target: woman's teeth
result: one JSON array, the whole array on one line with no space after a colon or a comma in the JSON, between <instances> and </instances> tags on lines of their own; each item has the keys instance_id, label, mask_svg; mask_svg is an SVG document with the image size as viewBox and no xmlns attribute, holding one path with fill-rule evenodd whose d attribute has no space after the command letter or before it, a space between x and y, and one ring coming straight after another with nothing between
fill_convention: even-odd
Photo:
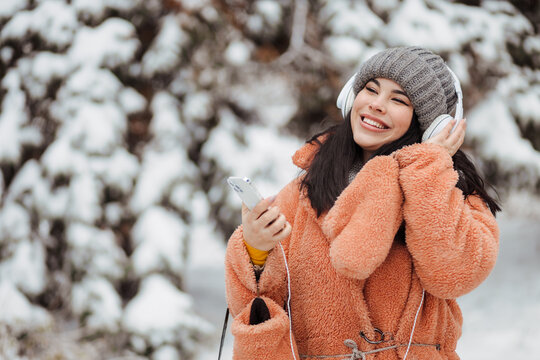
<instances>
[{"instance_id":1,"label":"woman's teeth","mask_svg":"<svg viewBox=\"0 0 540 360\"><path fill-rule=\"evenodd\" d=\"M362 121L377 128L381 129L385 129L388 128L384 126L377 122L370 119L364 118L362 118Z\"/></svg>"}]
</instances>

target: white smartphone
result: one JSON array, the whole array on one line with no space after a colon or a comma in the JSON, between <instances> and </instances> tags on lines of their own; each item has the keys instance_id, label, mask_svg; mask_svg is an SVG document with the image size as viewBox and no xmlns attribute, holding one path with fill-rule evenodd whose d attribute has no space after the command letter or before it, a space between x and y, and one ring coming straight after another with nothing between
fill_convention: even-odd
<instances>
[{"instance_id":1,"label":"white smartphone","mask_svg":"<svg viewBox=\"0 0 540 360\"><path fill-rule=\"evenodd\" d=\"M248 177L228 177L227 181L229 185L238 195L244 204L251 210L260 202L263 198L252 182Z\"/></svg>"}]
</instances>

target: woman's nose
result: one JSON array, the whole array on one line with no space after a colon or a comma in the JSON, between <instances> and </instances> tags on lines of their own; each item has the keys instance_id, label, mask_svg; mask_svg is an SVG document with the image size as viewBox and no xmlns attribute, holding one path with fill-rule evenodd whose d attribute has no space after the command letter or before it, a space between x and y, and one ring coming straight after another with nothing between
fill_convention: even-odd
<instances>
[{"instance_id":1,"label":"woman's nose","mask_svg":"<svg viewBox=\"0 0 540 360\"><path fill-rule=\"evenodd\" d=\"M378 100L380 99L376 99L369 104L369 109L376 112L383 113L385 112L385 108L383 104Z\"/></svg>"}]
</instances>

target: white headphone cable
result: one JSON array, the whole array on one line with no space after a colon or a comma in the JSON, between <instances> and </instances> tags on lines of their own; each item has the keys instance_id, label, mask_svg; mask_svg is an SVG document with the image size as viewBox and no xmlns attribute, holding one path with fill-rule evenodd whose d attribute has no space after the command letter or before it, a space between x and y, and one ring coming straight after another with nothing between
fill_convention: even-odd
<instances>
[{"instance_id":1,"label":"white headphone cable","mask_svg":"<svg viewBox=\"0 0 540 360\"><path fill-rule=\"evenodd\" d=\"M279 244L280 248L281 248L284 260L287 273L288 297L287 295L287 305L289 321L290 333L290 345L294 360L297 360L295 354L293 343L292 334L293 333L292 328L292 315L290 307L291 290L290 285L290 274L288 265L284 251L283 247L282 246L280 242Z\"/></svg>"},{"instance_id":2,"label":"white headphone cable","mask_svg":"<svg viewBox=\"0 0 540 360\"><path fill-rule=\"evenodd\" d=\"M293 333L292 328L292 315L290 307L291 292L290 281L290 273L285 253L281 243L279 243L283 256L287 274L287 287L288 291L287 302L287 306L289 319L290 337L290 345L294 360L297 360L295 354L293 343L292 334ZM404 356L403 360L406 360L411 346L415 329L419 314L423 304L425 296L425 291L423 288L422 293L421 301L415 315L410 337L405 355Z\"/></svg>"},{"instance_id":3,"label":"white headphone cable","mask_svg":"<svg viewBox=\"0 0 540 360\"><path fill-rule=\"evenodd\" d=\"M410 347L412 343L413 337L414 332L417 321L417 319L423 303L425 295L425 291L423 288L422 293L422 295L420 304L417 310L413 324L409 341L406 352L404 356L403 360L406 360Z\"/></svg>"}]
</instances>

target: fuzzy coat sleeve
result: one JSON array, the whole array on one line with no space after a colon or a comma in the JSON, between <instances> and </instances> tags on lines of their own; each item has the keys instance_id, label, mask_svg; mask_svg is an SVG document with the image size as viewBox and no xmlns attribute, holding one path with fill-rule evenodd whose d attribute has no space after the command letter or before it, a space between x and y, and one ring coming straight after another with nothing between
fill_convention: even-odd
<instances>
[{"instance_id":1,"label":"fuzzy coat sleeve","mask_svg":"<svg viewBox=\"0 0 540 360\"><path fill-rule=\"evenodd\" d=\"M330 256L333 267L341 274L359 280L363 280L369 277L373 271L383 263L387 256L393 243L394 237L402 221L402 205L403 199L398 180L399 174L398 162L392 156L377 156L366 163L348 187L344 190L328 213L322 226L323 232L331 243L330 250Z\"/></svg>"},{"instance_id":2,"label":"fuzzy coat sleeve","mask_svg":"<svg viewBox=\"0 0 540 360\"><path fill-rule=\"evenodd\" d=\"M452 159L444 148L435 144L415 144L398 151L395 156L400 166L399 181L404 194L403 216L406 223L406 242L413 259L416 271L425 289L438 298L456 298L474 289L486 278L494 266L498 251L499 230L494 217L482 199L473 195L464 198L462 191L456 187L458 175L454 169Z\"/></svg>"}]
</instances>

